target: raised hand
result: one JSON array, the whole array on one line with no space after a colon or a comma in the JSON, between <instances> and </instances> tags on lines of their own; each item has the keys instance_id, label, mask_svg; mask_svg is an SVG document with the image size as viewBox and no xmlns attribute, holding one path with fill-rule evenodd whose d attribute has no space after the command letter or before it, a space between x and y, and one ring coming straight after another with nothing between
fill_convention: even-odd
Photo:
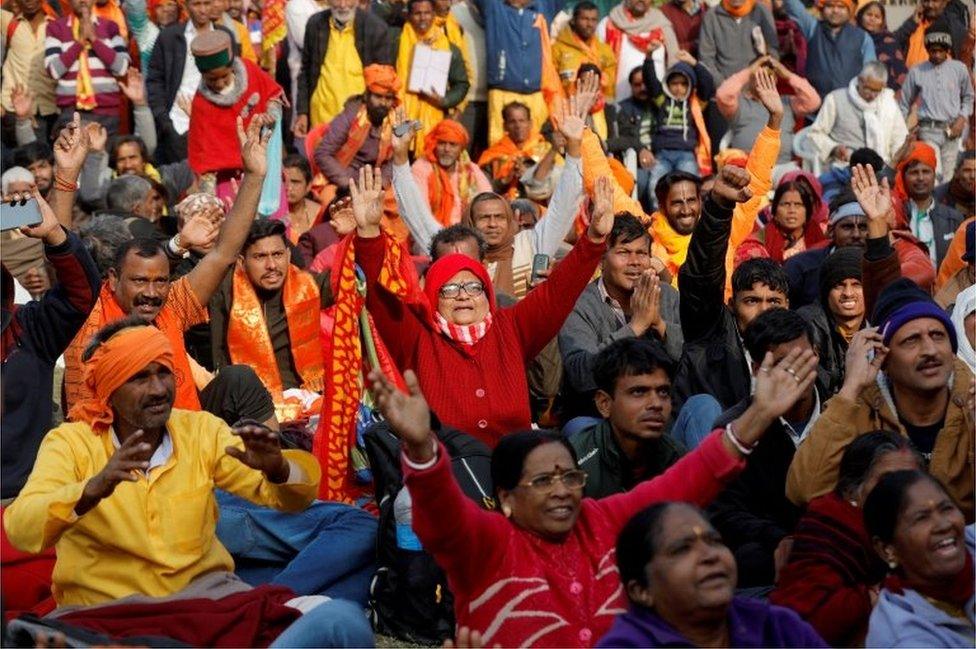
<instances>
[{"instance_id":1,"label":"raised hand","mask_svg":"<svg viewBox=\"0 0 976 649\"><path fill-rule=\"evenodd\" d=\"M601 175L595 182L593 196L593 211L587 232L588 237L595 242L603 242L609 234L612 228L614 220L613 203L613 186L611 178Z\"/></svg>"},{"instance_id":2,"label":"raised hand","mask_svg":"<svg viewBox=\"0 0 976 649\"><path fill-rule=\"evenodd\" d=\"M677 54L676 57L679 61L684 62L692 66L697 65L697 59L689 52L683 49L680 49Z\"/></svg>"},{"instance_id":3,"label":"raised hand","mask_svg":"<svg viewBox=\"0 0 976 649\"><path fill-rule=\"evenodd\" d=\"M853 165L851 187L861 207L870 221L881 221L887 225L889 215L893 208L890 189L886 178L879 183L874 170L870 165Z\"/></svg>"},{"instance_id":4,"label":"raised hand","mask_svg":"<svg viewBox=\"0 0 976 649\"><path fill-rule=\"evenodd\" d=\"M382 216L382 198L383 194L381 169L367 165L360 168L358 181L352 180L349 185L353 212L356 222L358 234L363 237L372 238L379 235L379 226Z\"/></svg>"},{"instance_id":5,"label":"raised hand","mask_svg":"<svg viewBox=\"0 0 976 649\"><path fill-rule=\"evenodd\" d=\"M67 237L53 210L40 193L36 185L32 185L30 197L36 200L42 219L41 223L33 227L27 226L20 228L21 232L28 237L42 240L49 246L59 245L65 241ZM2 201L20 200L28 198L26 194L15 194L11 196L4 196Z\"/></svg>"},{"instance_id":6,"label":"raised hand","mask_svg":"<svg viewBox=\"0 0 976 649\"><path fill-rule=\"evenodd\" d=\"M567 139L567 147L569 144L580 145L581 143L586 124L585 125L586 112L581 110L581 100L578 93L573 95L562 105L561 110L557 124L558 131Z\"/></svg>"},{"instance_id":7,"label":"raised hand","mask_svg":"<svg viewBox=\"0 0 976 649\"><path fill-rule=\"evenodd\" d=\"M744 168L734 165L724 165L716 180L711 191L712 197L723 206L730 209L737 203L747 202L752 197L752 192L749 186L751 179L751 174Z\"/></svg>"},{"instance_id":8,"label":"raised hand","mask_svg":"<svg viewBox=\"0 0 976 649\"><path fill-rule=\"evenodd\" d=\"M244 446L243 450L235 446L229 446L224 449L227 454L249 467L263 472L269 480L275 483L283 483L288 479L289 467L281 452L278 434L265 426L254 422L244 422L232 428L232 433L242 439Z\"/></svg>"},{"instance_id":9,"label":"raised hand","mask_svg":"<svg viewBox=\"0 0 976 649\"><path fill-rule=\"evenodd\" d=\"M297 115L292 128L292 133L297 137L305 137L308 132L309 120L308 115Z\"/></svg>"},{"instance_id":10,"label":"raised hand","mask_svg":"<svg viewBox=\"0 0 976 649\"><path fill-rule=\"evenodd\" d=\"M61 131L54 145L54 154L57 170L66 180L73 181L77 179L91 146L87 130L82 127L80 114L75 112L73 118Z\"/></svg>"},{"instance_id":11,"label":"raised hand","mask_svg":"<svg viewBox=\"0 0 976 649\"><path fill-rule=\"evenodd\" d=\"M253 175L264 176L267 172L268 144L270 140L275 120L266 113L254 114L245 132L242 118L238 115L237 122L238 139L241 147L241 153L245 172ZM268 127L267 132L262 135L262 130L264 126Z\"/></svg>"},{"instance_id":12,"label":"raised hand","mask_svg":"<svg viewBox=\"0 0 976 649\"><path fill-rule=\"evenodd\" d=\"M215 209L223 214L222 209L213 207L198 211L185 221L183 226L180 230L180 245L184 248L192 248L202 250L207 250L213 247L219 235L221 220L214 220L211 210Z\"/></svg>"},{"instance_id":13,"label":"raised hand","mask_svg":"<svg viewBox=\"0 0 976 649\"><path fill-rule=\"evenodd\" d=\"M403 444L408 457L417 462L426 462L433 457L433 434L430 428L430 410L420 388L418 379L412 370L405 370L404 381L408 390L406 394L402 392L379 370L373 370L368 376L377 406Z\"/></svg>"},{"instance_id":14,"label":"raised hand","mask_svg":"<svg viewBox=\"0 0 976 649\"><path fill-rule=\"evenodd\" d=\"M137 471L144 471L149 467L148 454L151 449L150 444L144 442L144 432L140 429L131 434L112 455L103 469L87 481L83 489L82 496L75 508L75 512L80 515L91 509L101 500L111 495L117 486L123 482L136 482L138 478Z\"/></svg>"},{"instance_id":15,"label":"raised hand","mask_svg":"<svg viewBox=\"0 0 976 649\"><path fill-rule=\"evenodd\" d=\"M862 390L875 382L878 373L889 351L884 345L882 336L878 331L878 327L869 327L856 332L850 344L845 360L845 371L844 382L838 394L850 401L855 401Z\"/></svg>"},{"instance_id":16,"label":"raised hand","mask_svg":"<svg viewBox=\"0 0 976 649\"><path fill-rule=\"evenodd\" d=\"M784 109L783 103L777 88L776 74L764 67L760 67L754 72L753 82L756 94L762 104L771 114L782 116Z\"/></svg>"},{"instance_id":17,"label":"raised hand","mask_svg":"<svg viewBox=\"0 0 976 649\"><path fill-rule=\"evenodd\" d=\"M416 132L415 124L411 122L406 133L401 136L396 135L396 129L404 124L408 123L405 110L401 105L394 110L393 119L393 131L391 143L393 150L393 164L400 165L409 163L409 153L412 147Z\"/></svg>"},{"instance_id":18,"label":"raised hand","mask_svg":"<svg viewBox=\"0 0 976 649\"><path fill-rule=\"evenodd\" d=\"M756 375L756 384L752 400L770 422L785 414L808 391L815 381L818 359L813 351L795 349L774 365L772 353L767 353Z\"/></svg>"},{"instance_id":19,"label":"raised hand","mask_svg":"<svg viewBox=\"0 0 976 649\"><path fill-rule=\"evenodd\" d=\"M339 236L343 237L356 230L357 224L351 205L351 198L345 197L329 207L329 223Z\"/></svg>"},{"instance_id":20,"label":"raised hand","mask_svg":"<svg viewBox=\"0 0 976 649\"><path fill-rule=\"evenodd\" d=\"M130 66L125 76L119 79L118 83L123 93L131 102L135 106L147 106L146 94L143 77L137 68Z\"/></svg>"},{"instance_id":21,"label":"raised hand","mask_svg":"<svg viewBox=\"0 0 976 649\"><path fill-rule=\"evenodd\" d=\"M108 138L108 133L104 126L96 122L90 122L84 126L88 136L90 144L90 150L93 152L105 152Z\"/></svg>"},{"instance_id":22,"label":"raised hand","mask_svg":"<svg viewBox=\"0 0 976 649\"><path fill-rule=\"evenodd\" d=\"M592 71L586 71L577 80L576 91L574 95L576 98L578 115L579 113L584 117L589 114L592 108L596 103L601 92L599 75Z\"/></svg>"},{"instance_id":23,"label":"raised hand","mask_svg":"<svg viewBox=\"0 0 976 649\"><path fill-rule=\"evenodd\" d=\"M32 118L35 112L35 95L32 90L21 84L16 84L12 90L11 95L11 102L17 119L22 120Z\"/></svg>"}]
</instances>

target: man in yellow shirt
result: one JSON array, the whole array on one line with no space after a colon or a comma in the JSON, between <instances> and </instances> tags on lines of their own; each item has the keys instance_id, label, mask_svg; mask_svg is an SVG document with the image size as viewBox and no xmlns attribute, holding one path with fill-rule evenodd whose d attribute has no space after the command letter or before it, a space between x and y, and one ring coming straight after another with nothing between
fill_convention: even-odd
<instances>
[{"instance_id":1,"label":"man in yellow shirt","mask_svg":"<svg viewBox=\"0 0 976 649\"><path fill-rule=\"evenodd\" d=\"M596 28L599 21L599 11L597 5L590 0L583 0L574 7L571 20L559 33L552 47L552 59L567 96L571 95L575 88L575 83L580 66L585 63L591 63L601 71L601 86L605 99L609 101L613 99L617 63L612 49L595 36Z\"/></svg>"},{"instance_id":2,"label":"man in yellow shirt","mask_svg":"<svg viewBox=\"0 0 976 649\"><path fill-rule=\"evenodd\" d=\"M135 316L114 322L98 332L85 353L86 379L93 395L71 408L70 420L45 436L28 483L4 515L4 529L15 548L34 554L54 545L56 553L52 592L58 606L102 607L126 596L167 599L139 600L140 613L130 621L137 626L151 616L169 638L199 646L213 643L214 637L199 635L206 624L166 624L166 612L182 599L207 597L218 606L224 596L257 600L262 611L275 610L291 623L282 629L280 619L262 618L253 628L253 637L239 637L236 624L226 626L237 644L252 645L270 632L284 646L363 645L373 640L368 623L359 608L341 601L296 600L290 590L278 587L253 590L233 575L234 561L215 535L215 486L257 503L296 513L314 500L321 473L316 460L307 452L280 449L277 434L257 423L244 423L232 429L209 413L172 409L175 397L173 350L166 335ZM93 612L89 607L61 618L82 627ZM123 637L142 629L127 629L125 616L112 627L112 635ZM335 618L341 617L344 637L335 638ZM309 612L295 622L296 612L281 607ZM113 604L122 612L135 603Z\"/></svg>"}]
</instances>

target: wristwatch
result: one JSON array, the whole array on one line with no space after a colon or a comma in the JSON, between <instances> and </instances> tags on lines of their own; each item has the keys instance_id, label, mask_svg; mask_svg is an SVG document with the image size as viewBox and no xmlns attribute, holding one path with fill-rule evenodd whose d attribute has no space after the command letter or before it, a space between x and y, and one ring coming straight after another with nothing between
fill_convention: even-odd
<instances>
[{"instance_id":1,"label":"wristwatch","mask_svg":"<svg viewBox=\"0 0 976 649\"><path fill-rule=\"evenodd\" d=\"M169 250L176 258L187 258L189 255L189 250L181 246L181 236L179 232L169 240L168 245Z\"/></svg>"}]
</instances>

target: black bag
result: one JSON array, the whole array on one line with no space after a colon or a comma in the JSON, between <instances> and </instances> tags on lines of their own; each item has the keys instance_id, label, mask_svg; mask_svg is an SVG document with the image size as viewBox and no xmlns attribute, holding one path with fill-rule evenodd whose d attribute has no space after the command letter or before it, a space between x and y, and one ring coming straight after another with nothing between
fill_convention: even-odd
<instances>
[{"instance_id":1,"label":"black bag","mask_svg":"<svg viewBox=\"0 0 976 649\"><path fill-rule=\"evenodd\" d=\"M446 577L431 555L422 550L417 551L400 548L397 543L394 502L403 484L400 461L400 442L386 422L379 422L365 432L364 441L373 475L376 501L380 510L377 540L377 570L370 587L371 620L377 633L389 635L410 643L431 646L440 646L444 640L454 636L455 619L453 609L453 597L448 588ZM432 415L432 428L448 450L454 474L463 492L484 509L495 509L490 473L491 450L477 439L453 429L443 429Z\"/></svg>"}]
</instances>

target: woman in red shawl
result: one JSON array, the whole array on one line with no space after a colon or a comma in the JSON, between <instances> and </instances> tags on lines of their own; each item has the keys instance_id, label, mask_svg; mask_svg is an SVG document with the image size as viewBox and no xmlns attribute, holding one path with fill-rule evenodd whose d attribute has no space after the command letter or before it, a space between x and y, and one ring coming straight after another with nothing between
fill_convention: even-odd
<instances>
[{"instance_id":1,"label":"woman in red shawl","mask_svg":"<svg viewBox=\"0 0 976 649\"><path fill-rule=\"evenodd\" d=\"M766 225L755 232L740 245L735 254L736 265L747 259L757 257L767 257L779 263L800 252L811 249L826 239L821 225L814 216L823 203L818 194L814 194L808 179L787 175L778 185L771 204L770 213L771 218Z\"/></svg>"}]
</instances>

